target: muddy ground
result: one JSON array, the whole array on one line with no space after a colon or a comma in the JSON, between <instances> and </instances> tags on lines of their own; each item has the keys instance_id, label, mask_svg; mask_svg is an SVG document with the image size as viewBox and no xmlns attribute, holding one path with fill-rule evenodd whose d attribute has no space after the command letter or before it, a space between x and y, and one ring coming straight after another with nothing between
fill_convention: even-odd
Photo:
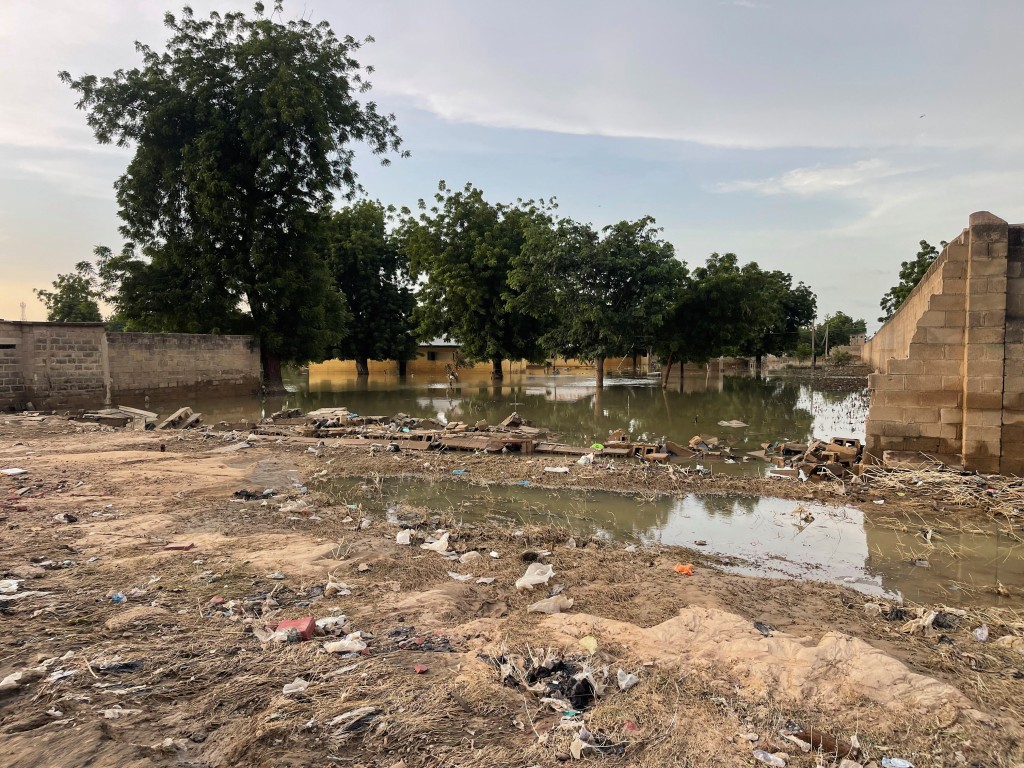
<instances>
[{"instance_id":1,"label":"muddy ground","mask_svg":"<svg viewBox=\"0 0 1024 768\"><path fill-rule=\"evenodd\" d=\"M893 515L929 510L963 518L991 514L991 506L958 493L908 493L868 482L821 485L685 475L675 468L618 464L612 469L574 467L568 475L545 474L544 467L570 462L536 457L371 453L266 439L246 449L216 453L232 444L216 434L114 431L52 417L38 423L0 416L0 468L23 467L28 474L0 478L0 579L0 617L0 764L14 766L553 766L578 760L598 765L753 765L758 748L793 766L832 765L849 751L865 767L896 756L919 766L1024 766L1024 623L1012 609L941 613L928 632L913 631L912 619L933 606L869 606L865 595L835 585L743 577L726 573L697 552L576 539L557 527L514 529L499 524L457 525L430 510L400 509L398 524L365 516L358 495L340 498L332 477L363 477L367 499L382 476L451 477L454 468L467 483L513 482L651 493L742 491L856 504L884 498ZM345 615L340 635L295 642L264 641L281 619ZM533 556L555 571L546 585L516 589ZM557 592L574 603L565 612L548 616L527 608ZM420 547L445 531L461 562ZM328 653L325 647L348 635L359 653ZM268 488L278 495L244 501L233 494ZM783 735L788 727L813 744L809 752ZM970 632L985 621L990 641L977 643ZM639 680L625 691L617 685L618 670ZM411 545L395 543L400 528L410 529Z\"/></svg>"}]
</instances>

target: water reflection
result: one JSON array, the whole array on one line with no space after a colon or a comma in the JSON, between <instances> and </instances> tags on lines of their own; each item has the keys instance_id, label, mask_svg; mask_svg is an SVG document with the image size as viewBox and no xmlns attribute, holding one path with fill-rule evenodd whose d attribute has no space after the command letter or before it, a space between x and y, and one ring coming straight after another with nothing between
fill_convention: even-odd
<instances>
[{"instance_id":1,"label":"water reflection","mask_svg":"<svg viewBox=\"0 0 1024 768\"><path fill-rule=\"evenodd\" d=\"M677 391L663 390L656 379L609 378L606 388L598 390L592 376L516 376L494 385L485 376L467 377L451 386L446 380L417 377L399 379L393 376L294 379L288 383L293 390L286 395L264 398L219 398L201 393L164 402L155 393L149 407L166 413L186 404L203 413L205 423L254 421L285 407L307 409L342 405L359 414L389 416L401 412L414 416L429 416L444 421L500 423L513 409L534 424L549 428L567 441L582 445L604 441L609 431L621 429L639 438L654 440L664 437L684 443L695 434L716 435L739 451L756 450L764 442L781 438L796 440L837 435L863 437L867 398L866 391L834 391L826 384L798 382L783 375L765 379L709 372L676 379ZM718 422L737 419L750 425L738 430L718 426ZM127 400L121 404L145 407L145 403Z\"/></svg>"},{"instance_id":2,"label":"water reflection","mask_svg":"<svg viewBox=\"0 0 1024 768\"><path fill-rule=\"evenodd\" d=\"M726 569L749 575L810 579L844 584L873 595L902 595L917 602L1012 604L990 589L999 581L1018 596L1024 585L1024 545L993 528L982 535L945 530L935 521L940 533L931 547L913 529L900 531L888 513L865 513L858 509L751 496L700 496L641 498L603 492L553 491L528 487L472 486L457 482L389 481L384 484L384 496L368 501L360 490L361 481L343 478L336 481L348 500L393 517L405 505L453 514L456 520L498 520L512 526L533 522L557 523L583 535L594 534L623 541L640 541L692 547L703 541L702 550L733 561ZM916 559L927 559L930 568L913 565ZM800 519L809 512L813 520Z\"/></svg>"}]
</instances>

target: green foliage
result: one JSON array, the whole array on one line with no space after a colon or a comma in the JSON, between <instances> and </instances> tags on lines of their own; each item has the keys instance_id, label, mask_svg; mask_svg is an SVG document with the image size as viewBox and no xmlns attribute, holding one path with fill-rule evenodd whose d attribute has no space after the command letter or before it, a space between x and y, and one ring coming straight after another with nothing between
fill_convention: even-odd
<instances>
[{"instance_id":1,"label":"green foliage","mask_svg":"<svg viewBox=\"0 0 1024 768\"><path fill-rule=\"evenodd\" d=\"M461 345L462 352L469 360L491 360L496 378L501 376L500 361L504 359L540 361L544 356L539 340L545 333L547 321L525 312L515 299L520 291L509 283L509 275L521 259L529 232L536 227L551 227L549 204L544 201L519 201L512 205L488 203L480 190L468 184L460 191L450 191L442 181L431 208L421 199L419 217L407 216L401 234L414 274L426 278L418 293L416 314L420 338L446 336Z\"/></svg>"},{"instance_id":2,"label":"green foliage","mask_svg":"<svg viewBox=\"0 0 1024 768\"><path fill-rule=\"evenodd\" d=\"M905 301L938 256L940 251L926 241L922 239L919 244L920 249L914 260L902 262L899 274L899 283L888 291L881 300L880 305L885 314L877 319L881 322L887 321ZM946 243L942 241L941 246L945 247Z\"/></svg>"},{"instance_id":3,"label":"green foliage","mask_svg":"<svg viewBox=\"0 0 1024 768\"><path fill-rule=\"evenodd\" d=\"M851 364L853 361L853 355L849 352L845 350L836 350L830 354L829 363L834 366L839 367L845 366Z\"/></svg>"},{"instance_id":4,"label":"green foliage","mask_svg":"<svg viewBox=\"0 0 1024 768\"><path fill-rule=\"evenodd\" d=\"M342 340L347 312L322 255L324 212L340 189L350 195L359 188L352 165L354 142L365 142L375 155L398 151L401 143L393 117L379 114L375 103L357 98L370 87L363 67L352 57L363 44L350 37L338 38L326 22L276 21L257 3L253 19L240 13L212 14L204 21L185 8L180 17L164 16L170 34L165 53L137 43L143 66L104 77L59 75L80 96L78 104L99 142L135 146L133 158L115 186L124 237L138 246L138 255L113 259L108 272L124 295L114 299L121 313L151 330L210 332L242 331L259 335L266 368L276 371L278 362L320 360Z\"/></svg>"},{"instance_id":5,"label":"green foliage","mask_svg":"<svg viewBox=\"0 0 1024 768\"><path fill-rule=\"evenodd\" d=\"M809 360L812 356L812 348L810 343L804 342L800 342L797 346L793 353L797 360L803 362Z\"/></svg>"},{"instance_id":6,"label":"green foliage","mask_svg":"<svg viewBox=\"0 0 1024 768\"><path fill-rule=\"evenodd\" d=\"M652 217L646 217L634 222L623 221L603 229L600 237L591 226L563 218L552 227L537 226L531 229L527 244L512 276L511 285L520 292L513 304L542 322L548 321L548 329L539 340L544 352L588 361L645 352L654 343L658 329L666 320L686 273L684 265L675 258L673 245L661 239Z\"/></svg>"},{"instance_id":7,"label":"green foliage","mask_svg":"<svg viewBox=\"0 0 1024 768\"><path fill-rule=\"evenodd\" d=\"M345 293L352 316L347 335L337 353L342 359L354 359L362 367L369 360L408 360L415 356L417 347L412 316L415 302L410 280L408 258L400 246L399 239L390 232L388 226L394 211L377 202L363 200L332 214L327 224L327 253L332 274L337 285Z\"/></svg>"},{"instance_id":8,"label":"green foliage","mask_svg":"<svg viewBox=\"0 0 1024 768\"><path fill-rule=\"evenodd\" d=\"M51 322L100 322L102 319L97 300L103 298L93 266L88 260L77 263L73 273L59 274L52 284L54 290L36 289L35 294L47 307L47 320Z\"/></svg>"},{"instance_id":9,"label":"green foliage","mask_svg":"<svg viewBox=\"0 0 1024 768\"><path fill-rule=\"evenodd\" d=\"M792 286L792 275L777 270L765 273L753 261L744 268L747 272L748 297L747 301L754 305L748 334L740 346L741 354L752 356L758 361L766 354L779 355L792 352L799 342L799 329L813 321L816 311L816 297L809 287L802 283Z\"/></svg>"}]
</instances>

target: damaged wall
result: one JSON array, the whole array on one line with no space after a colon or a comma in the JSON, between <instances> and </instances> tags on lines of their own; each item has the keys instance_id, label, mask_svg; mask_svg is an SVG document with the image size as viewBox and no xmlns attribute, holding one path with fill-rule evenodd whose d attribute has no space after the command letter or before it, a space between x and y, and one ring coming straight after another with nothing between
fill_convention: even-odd
<instances>
[{"instance_id":1,"label":"damaged wall","mask_svg":"<svg viewBox=\"0 0 1024 768\"><path fill-rule=\"evenodd\" d=\"M78 405L94 406L130 394L147 394L182 388L215 387L247 392L257 391L260 381L259 345L252 337L184 334L106 333L103 323L64 323L0 321L0 408L24 407L29 402L39 409Z\"/></svg>"},{"instance_id":2,"label":"damaged wall","mask_svg":"<svg viewBox=\"0 0 1024 768\"><path fill-rule=\"evenodd\" d=\"M862 357L875 371L868 380L872 395L867 424L867 452L882 460L885 451L922 452L981 472L1024 473L1024 243L1024 225L1011 225L989 212L972 213L968 228L947 245L905 303L864 347Z\"/></svg>"}]
</instances>

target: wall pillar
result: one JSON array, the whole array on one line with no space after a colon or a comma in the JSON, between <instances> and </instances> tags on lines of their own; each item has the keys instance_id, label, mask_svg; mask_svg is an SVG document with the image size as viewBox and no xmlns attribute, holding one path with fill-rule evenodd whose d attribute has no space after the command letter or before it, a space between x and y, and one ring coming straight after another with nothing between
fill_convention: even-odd
<instances>
[{"instance_id":1,"label":"wall pillar","mask_svg":"<svg viewBox=\"0 0 1024 768\"><path fill-rule=\"evenodd\" d=\"M970 215L968 233L968 253L965 290L966 323L964 332L963 377L962 455L966 466L981 472L1000 472L1002 448L1002 424L1007 296L1008 223L988 212L979 212Z\"/></svg>"}]
</instances>

